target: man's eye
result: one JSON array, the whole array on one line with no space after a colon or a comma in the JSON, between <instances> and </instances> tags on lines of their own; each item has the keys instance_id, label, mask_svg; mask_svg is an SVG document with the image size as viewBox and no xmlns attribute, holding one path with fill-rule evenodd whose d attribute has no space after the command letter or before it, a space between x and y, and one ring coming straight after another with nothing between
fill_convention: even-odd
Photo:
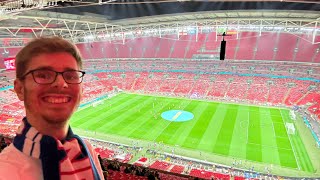
<instances>
[{"instance_id":1,"label":"man's eye","mask_svg":"<svg viewBox=\"0 0 320 180\"><path fill-rule=\"evenodd\" d=\"M70 80L79 79L79 76L75 73L69 73L71 74L67 74L66 73L65 78Z\"/></svg>"},{"instance_id":2,"label":"man's eye","mask_svg":"<svg viewBox=\"0 0 320 180\"><path fill-rule=\"evenodd\" d=\"M35 76L38 78L45 79L49 79L51 76L48 74L40 73Z\"/></svg>"}]
</instances>

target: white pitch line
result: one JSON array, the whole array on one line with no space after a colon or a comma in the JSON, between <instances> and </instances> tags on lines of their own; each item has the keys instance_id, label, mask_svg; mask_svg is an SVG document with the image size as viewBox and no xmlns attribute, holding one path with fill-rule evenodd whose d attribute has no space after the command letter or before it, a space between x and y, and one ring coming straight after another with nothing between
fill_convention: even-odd
<instances>
[{"instance_id":1,"label":"white pitch line","mask_svg":"<svg viewBox=\"0 0 320 180\"><path fill-rule=\"evenodd\" d=\"M292 145L292 142L290 136L287 131L287 127L286 129L285 127L287 135L289 139L290 143L292 149L294 154L295 160L298 166L298 169L301 170L301 167L297 160L297 156L295 150ZM285 126L284 118L280 109L279 109L282 119L282 120Z\"/></svg>"}]
</instances>

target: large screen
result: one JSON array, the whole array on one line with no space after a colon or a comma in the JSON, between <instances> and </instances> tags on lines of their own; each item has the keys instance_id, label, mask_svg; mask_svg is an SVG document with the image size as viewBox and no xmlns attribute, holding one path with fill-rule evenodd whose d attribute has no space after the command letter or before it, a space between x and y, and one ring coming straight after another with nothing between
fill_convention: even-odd
<instances>
[{"instance_id":1,"label":"large screen","mask_svg":"<svg viewBox=\"0 0 320 180\"><path fill-rule=\"evenodd\" d=\"M4 58L4 64L6 68L6 70L15 70L15 57L10 57L8 58Z\"/></svg>"}]
</instances>

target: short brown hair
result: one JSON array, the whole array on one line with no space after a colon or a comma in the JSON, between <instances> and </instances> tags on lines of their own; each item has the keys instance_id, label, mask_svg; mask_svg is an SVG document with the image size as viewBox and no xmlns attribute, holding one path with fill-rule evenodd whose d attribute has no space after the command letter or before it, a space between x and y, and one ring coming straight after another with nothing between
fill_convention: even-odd
<instances>
[{"instance_id":1,"label":"short brown hair","mask_svg":"<svg viewBox=\"0 0 320 180\"><path fill-rule=\"evenodd\" d=\"M58 37L40 37L42 38L37 38L28 43L24 48L22 48L16 56L15 64L16 70L16 78L20 78L26 73L25 71L27 70L28 64L32 58L38 55L46 53L54 53L65 52L71 54L75 59L79 67L82 68L82 59L80 54L79 51L75 45L68 41L62 38Z\"/></svg>"}]
</instances>

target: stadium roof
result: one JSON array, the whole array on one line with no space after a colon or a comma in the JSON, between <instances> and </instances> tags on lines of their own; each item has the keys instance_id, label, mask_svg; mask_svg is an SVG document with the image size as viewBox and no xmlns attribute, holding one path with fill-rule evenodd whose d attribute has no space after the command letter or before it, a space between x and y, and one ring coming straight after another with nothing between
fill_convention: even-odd
<instances>
[{"instance_id":1,"label":"stadium roof","mask_svg":"<svg viewBox=\"0 0 320 180\"><path fill-rule=\"evenodd\" d=\"M270 31L289 31L293 33L307 31L314 36L320 35L319 27L320 17L320 2L309 0L295 0L287 1L283 0L271 1L239 1L235 0L231 1L205 0L207 1L167 0L150 1L144 0L99 0L65 1L63 2L54 0L32 1L11 0L9 1L2 1L0 21L0 44L3 47L23 45L28 39L41 36L46 36L57 35L71 39L76 42L84 42L88 36L92 37L96 40L103 36L109 38L115 36L120 38L124 36L144 35L165 34L162 30L167 29L174 31L179 31L186 27L213 26L221 28L227 26L245 30L244 28L250 28L259 31L267 29ZM25 2L30 4L21 4L21 2Z\"/></svg>"}]
</instances>

